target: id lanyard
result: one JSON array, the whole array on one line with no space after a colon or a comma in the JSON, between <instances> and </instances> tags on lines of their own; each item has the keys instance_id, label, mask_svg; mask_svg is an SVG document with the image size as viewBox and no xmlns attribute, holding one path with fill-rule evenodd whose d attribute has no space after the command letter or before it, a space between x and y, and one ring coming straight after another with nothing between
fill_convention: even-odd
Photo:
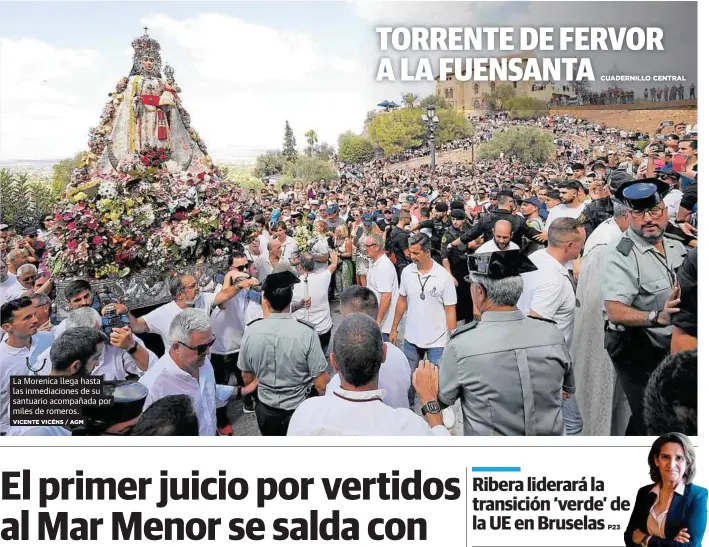
<instances>
[{"instance_id":1,"label":"id lanyard","mask_svg":"<svg viewBox=\"0 0 709 547\"><path fill-rule=\"evenodd\" d=\"M425 295L425 287L428 281L429 281L431 277L430 273L422 284L420 274L417 273L418 281L421 288L420 298L421 300L425 300L426 296Z\"/></svg>"}]
</instances>

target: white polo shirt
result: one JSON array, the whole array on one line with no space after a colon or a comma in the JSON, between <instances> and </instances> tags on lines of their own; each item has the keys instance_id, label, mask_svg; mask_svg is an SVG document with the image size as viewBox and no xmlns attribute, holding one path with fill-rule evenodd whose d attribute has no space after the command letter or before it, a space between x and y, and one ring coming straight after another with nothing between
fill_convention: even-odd
<instances>
[{"instance_id":1,"label":"white polo shirt","mask_svg":"<svg viewBox=\"0 0 709 547\"><path fill-rule=\"evenodd\" d=\"M519 246L513 241L510 241L507 248L503 250L499 248L494 238L481 245L477 250L476 248L475 254L480 254L496 252L500 251L502 252L510 250L518 250Z\"/></svg>"},{"instance_id":2,"label":"white polo shirt","mask_svg":"<svg viewBox=\"0 0 709 547\"><path fill-rule=\"evenodd\" d=\"M294 238L290 236L286 236L285 242L282 243L282 254L281 256L283 261L290 263L291 260L298 250L297 242Z\"/></svg>"},{"instance_id":3,"label":"white polo shirt","mask_svg":"<svg viewBox=\"0 0 709 547\"><path fill-rule=\"evenodd\" d=\"M548 253L546 249L540 249L529 256L530 260L539 268L535 271L522 274L524 289L517 306L523 313L528 314L532 310L544 318L554 320L564 336L568 348L571 347L574 325L574 319L576 298L571 278L567 269Z\"/></svg>"},{"instance_id":4,"label":"white polo shirt","mask_svg":"<svg viewBox=\"0 0 709 547\"><path fill-rule=\"evenodd\" d=\"M211 349L212 352L219 355L226 355L240 351L241 341L246 324L246 315L249 304L248 291L244 290L240 290L236 295L227 302L225 310L215 306L210 318L212 325L212 330L215 337L215 342Z\"/></svg>"},{"instance_id":5,"label":"white polo shirt","mask_svg":"<svg viewBox=\"0 0 709 547\"><path fill-rule=\"evenodd\" d=\"M329 270L300 275L301 283L295 284L293 288L293 303L297 302L307 296L311 297L311 305L308 310L304 309L299 310L292 315L298 319L304 320L314 325L318 334L324 334L332 329L332 321L328 296L329 287L331 279L331 274Z\"/></svg>"},{"instance_id":6,"label":"white polo shirt","mask_svg":"<svg viewBox=\"0 0 709 547\"><path fill-rule=\"evenodd\" d=\"M449 272L434 260L432 269L426 275L420 275L416 263L409 264L402 272L399 294L407 298L407 310L405 328L405 340L421 348L444 347L449 337L445 311L445 306L453 306L458 302L453 278ZM424 293L424 299L420 298Z\"/></svg>"},{"instance_id":7,"label":"white polo shirt","mask_svg":"<svg viewBox=\"0 0 709 547\"><path fill-rule=\"evenodd\" d=\"M8 273L8 278L4 282L0 283L0 306L12 300L19 298L26 290L17 280L16 276Z\"/></svg>"},{"instance_id":8,"label":"white polo shirt","mask_svg":"<svg viewBox=\"0 0 709 547\"><path fill-rule=\"evenodd\" d=\"M216 384L213 368L208 358L199 370L199 381L184 370L180 369L167 351L160 359L157 364L142 376L140 381L149 391L143 409L144 411L156 401L170 395L188 394L192 400L197 416L200 436L215 436L217 431L216 414L216 408L224 405L233 391L233 387Z\"/></svg>"},{"instance_id":9,"label":"white polo shirt","mask_svg":"<svg viewBox=\"0 0 709 547\"><path fill-rule=\"evenodd\" d=\"M398 281L396 269L391 260L385 255L383 255L372 263L367 272L367 287L375 293L378 303L380 303L382 293L391 292L391 299L389 307L382 320L381 331L384 334L390 334L395 312L396 304L399 296Z\"/></svg>"},{"instance_id":10,"label":"white polo shirt","mask_svg":"<svg viewBox=\"0 0 709 547\"><path fill-rule=\"evenodd\" d=\"M382 400L386 405L392 408L409 408L408 393L411 383L411 371L409 363L403 351L391 343L386 342L387 350L386 358L379 371L378 386L383 393ZM339 374L334 374L326 388L326 395L333 395L336 389L340 388L341 384L341 380Z\"/></svg>"},{"instance_id":11,"label":"white polo shirt","mask_svg":"<svg viewBox=\"0 0 709 547\"><path fill-rule=\"evenodd\" d=\"M172 321L183 309L178 306L174 301L172 301L156 309L142 317L145 321L149 328L151 333L159 334L162 338L165 350L165 352L168 352L170 345L169 329ZM194 308L202 311L209 317L211 314L215 297L215 293L201 292L195 305Z\"/></svg>"},{"instance_id":12,"label":"white polo shirt","mask_svg":"<svg viewBox=\"0 0 709 547\"><path fill-rule=\"evenodd\" d=\"M566 217L575 218L579 217L586 205L583 203L576 208L570 207L565 204L560 204L550 210L549 210L547 219L544 227L544 231L547 232L552 222L557 219Z\"/></svg>"}]
</instances>

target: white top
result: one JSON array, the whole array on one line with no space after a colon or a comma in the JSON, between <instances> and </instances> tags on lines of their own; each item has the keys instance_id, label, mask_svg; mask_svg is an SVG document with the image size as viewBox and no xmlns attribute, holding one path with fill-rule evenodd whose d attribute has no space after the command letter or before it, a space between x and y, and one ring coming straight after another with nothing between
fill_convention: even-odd
<instances>
[{"instance_id":1,"label":"white top","mask_svg":"<svg viewBox=\"0 0 709 547\"><path fill-rule=\"evenodd\" d=\"M613 217L602 222L599 226L595 228L586 241L584 247L584 257L589 256L590 252L597 247L607 245L619 239L622 235L620 228Z\"/></svg>"},{"instance_id":2,"label":"white top","mask_svg":"<svg viewBox=\"0 0 709 547\"><path fill-rule=\"evenodd\" d=\"M17 280L16 276L8 273L8 277L4 282L0 283L0 306L12 300L19 298L26 290Z\"/></svg>"},{"instance_id":3,"label":"white top","mask_svg":"<svg viewBox=\"0 0 709 547\"><path fill-rule=\"evenodd\" d=\"M408 393L411 383L411 371L409 363L403 351L391 343L386 342L387 350L386 358L379 371L378 386L383 395L382 400L385 404L393 408L409 408ZM339 374L334 374L327 386L326 391L327 395L333 395L335 390L341 386L341 380Z\"/></svg>"},{"instance_id":4,"label":"white top","mask_svg":"<svg viewBox=\"0 0 709 547\"><path fill-rule=\"evenodd\" d=\"M71 431L61 426L40 426L31 425L27 426L11 426L6 433L7 436L71 436Z\"/></svg>"},{"instance_id":5,"label":"white top","mask_svg":"<svg viewBox=\"0 0 709 547\"><path fill-rule=\"evenodd\" d=\"M445 306L453 306L458 302L453 278L449 272L434 260L432 269L426 275L420 275L416 263L409 264L402 272L399 294L407 298L407 308L405 328L405 339L420 348L442 347L446 345L449 335L445 312ZM422 293L426 296L422 301L420 297Z\"/></svg>"},{"instance_id":6,"label":"white top","mask_svg":"<svg viewBox=\"0 0 709 547\"><path fill-rule=\"evenodd\" d=\"M648 516L647 523L648 534L655 537L665 539L665 525L667 515L671 506L672 498L675 494L682 496L684 495L685 487L684 483L680 482L674 491L664 512L658 514L655 509L659 502L660 494L660 485L658 484L650 491L658 497L651 508Z\"/></svg>"},{"instance_id":7,"label":"white top","mask_svg":"<svg viewBox=\"0 0 709 547\"><path fill-rule=\"evenodd\" d=\"M395 266L386 255L383 255L372 263L367 272L367 287L375 293L378 303L381 303L381 297L382 293L391 293L391 299L388 311L384 314L381 326L381 332L384 334L390 334L394 318L396 305L399 295L398 284L398 280Z\"/></svg>"},{"instance_id":8,"label":"white top","mask_svg":"<svg viewBox=\"0 0 709 547\"><path fill-rule=\"evenodd\" d=\"M576 305L576 298L569 272L564 265L560 263L548 253L546 249L541 249L529 255L529 259L538 267L537 271L523 273L524 289L516 306L526 315L533 311L544 318L554 320L564 336L568 348L571 347L574 325L574 317Z\"/></svg>"},{"instance_id":9,"label":"white top","mask_svg":"<svg viewBox=\"0 0 709 547\"><path fill-rule=\"evenodd\" d=\"M267 247L270 237L269 233L265 229L258 235L259 242L260 256L268 255Z\"/></svg>"},{"instance_id":10,"label":"white top","mask_svg":"<svg viewBox=\"0 0 709 547\"><path fill-rule=\"evenodd\" d=\"M11 389L10 376L25 376L31 373L27 366L27 361L33 362L32 355L37 348L37 343L33 336L31 347L16 348L8 345L6 337L0 344L0 433L6 432L10 425L10 403Z\"/></svg>"},{"instance_id":11,"label":"white top","mask_svg":"<svg viewBox=\"0 0 709 547\"><path fill-rule=\"evenodd\" d=\"M297 302L307 296L311 297L311 305L308 310L304 309L299 310L292 315L298 319L305 320L314 325L318 334L324 334L332 329L332 322L328 294L331 277L329 269L321 272L300 275L301 283L294 284L293 291L293 303Z\"/></svg>"},{"instance_id":12,"label":"white top","mask_svg":"<svg viewBox=\"0 0 709 547\"><path fill-rule=\"evenodd\" d=\"M549 227L554 220L565 217L578 218L585 207L584 202L574 209L565 204L560 204L548 211L548 216L544 228L544 232L548 231Z\"/></svg>"},{"instance_id":13,"label":"white top","mask_svg":"<svg viewBox=\"0 0 709 547\"><path fill-rule=\"evenodd\" d=\"M518 250L519 246L513 241L510 241L508 247L503 250L499 248L494 238L481 245L477 250L476 248L475 254L491 253L492 252L512 250Z\"/></svg>"},{"instance_id":14,"label":"white top","mask_svg":"<svg viewBox=\"0 0 709 547\"><path fill-rule=\"evenodd\" d=\"M246 323L246 314L249 303L247 290L240 290L236 295L227 302L225 309L215 307L210 318L212 325L212 330L215 337L215 342L211 349L212 352L219 355L225 355L238 352L240 348L242 338Z\"/></svg>"},{"instance_id":15,"label":"white top","mask_svg":"<svg viewBox=\"0 0 709 547\"><path fill-rule=\"evenodd\" d=\"M169 331L171 323L178 314L184 310L173 301L156 309L142 317L149 328L151 333L159 334L162 338L165 350L165 352L169 351L170 344ZM201 292L195 304L194 308L203 311L207 316L211 315L214 301L216 294L207 292Z\"/></svg>"},{"instance_id":16,"label":"white top","mask_svg":"<svg viewBox=\"0 0 709 547\"><path fill-rule=\"evenodd\" d=\"M442 425L430 428L424 419L407 408L390 408L382 400L384 394L381 390L365 391L348 391L338 387L331 396L309 398L299 405L291 418L288 430L288 436L351 436L355 435L384 436L388 435L407 436L449 435L448 430Z\"/></svg>"},{"instance_id":17,"label":"white top","mask_svg":"<svg viewBox=\"0 0 709 547\"><path fill-rule=\"evenodd\" d=\"M328 241L326 237L319 237L313 244L311 250L312 254L317 257L324 256L328 256L329 252L329 248ZM328 262L317 262L316 260L314 272L318 273L328 269Z\"/></svg>"},{"instance_id":18,"label":"white top","mask_svg":"<svg viewBox=\"0 0 709 547\"><path fill-rule=\"evenodd\" d=\"M149 391L143 409L144 411L157 400L170 395L186 394L191 397L197 416L200 436L215 436L217 431L216 414L216 406L223 406L233 392L233 387L216 384L213 369L208 357L199 370L199 381L184 370L180 369L167 351L156 364L139 380Z\"/></svg>"},{"instance_id":19,"label":"white top","mask_svg":"<svg viewBox=\"0 0 709 547\"><path fill-rule=\"evenodd\" d=\"M273 272L274 266L271 264L269 255L268 254L263 254L257 257L255 257L254 262L257 272L257 278L261 284L269 274ZM289 262L282 256L279 260L279 264L286 264L292 269Z\"/></svg>"},{"instance_id":20,"label":"white top","mask_svg":"<svg viewBox=\"0 0 709 547\"><path fill-rule=\"evenodd\" d=\"M683 194L680 190L674 188L663 198L663 202L664 202L668 211L669 220L672 224L676 224L676 219L677 213L679 209Z\"/></svg>"},{"instance_id":21,"label":"white top","mask_svg":"<svg viewBox=\"0 0 709 547\"><path fill-rule=\"evenodd\" d=\"M297 242L294 238L290 236L286 236L285 242L282 243L281 252L281 259L286 262L290 263L291 260L298 250Z\"/></svg>"}]
</instances>

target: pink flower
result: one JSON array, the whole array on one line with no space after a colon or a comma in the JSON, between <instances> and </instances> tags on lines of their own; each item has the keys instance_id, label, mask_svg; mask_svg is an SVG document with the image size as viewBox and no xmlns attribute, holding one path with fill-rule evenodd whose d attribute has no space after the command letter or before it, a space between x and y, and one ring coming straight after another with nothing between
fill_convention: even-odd
<instances>
[{"instance_id":1,"label":"pink flower","mask_svg":"<svg viewBox=\"0 0 709 547\"><path fill-rule=\"evenodd\" d=\"M73 216L74 216L73 213L72 213L69 212L64 214L63 219L64 221L68 221L72 220Z\"/></svg>"},{"instance_id":2,"label":"pink flower","mask_svg":"<svg viewBox=\"0 0 709 547\"><path fill-rule=\"evenodd\" d=\"M221 249L216 249L215 253L216 253L217 256L221 256L223 252L223 250Z\"/></svg>"},{"instance_id":3,"label":"pink flower","mask_svg":"<svg viewBox=\"0 0 709 547\"><path fill-rule=\"evenodd\" d=\"M87 224L87 228L91 229L95 229L99 226L97 221L92 219Z\"/></svg>"},{"instance_id":4,"label":"pink flower","mask_svg":"<svg viewBox=\"0 0 709 547\"><path fill-rule=\"evenodd\" d=\"M78 248L79 244L80 243L76 240L70 240L68 243L68 249L70 250L74 250Z\"/></svg>"},{"instance_id":5,"label":"pink flower","mask_svg":"<svg viewBox=\"0 0 709 547\"><path fill-rule=\"evenodd\" d=\"M70 222L67 226L67 230L71 231L72 229L73 231L76 227L76 222Z\"/></svg>"},{"instance_id":6,"label":"pink flower","mask_svg":"<svg viewBox=\"0 0 709 547\"><path fill-rule=\"evenodd\" d=\"M130 223L127 219L123 219L125 220L122 220L122 224L125 226L129 225Z\"/></svg>"},{"instance_id":7,"label":"pink flower","mask_svg":"<svg viewBox=\"0 0 709 547\"><path fill-rule=\"evenodd\" d=\"M99 245L103 243L103 239L102 237L97 235L92 238L92 243L95 245Z\"/></svg>"},{"instance_id":8,"label":"pink flower","mask_svg":"<svg viewBox=\"0 0 709 547\"><path fill-rule=\"evenodd\" d=\"M197 177L200 181L204 179L205 175L206 174L202 172L197 175Z\"/></svg>"}]
</instances>

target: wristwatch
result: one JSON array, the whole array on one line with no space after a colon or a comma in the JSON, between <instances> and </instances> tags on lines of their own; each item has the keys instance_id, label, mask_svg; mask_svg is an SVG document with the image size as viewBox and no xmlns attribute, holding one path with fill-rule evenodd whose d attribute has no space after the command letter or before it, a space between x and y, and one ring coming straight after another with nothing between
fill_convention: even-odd
<instances>
[{"instance_id":1,"label":"wristwatch","mask_svg":"<svg viewBox=\"0 0 709 547\"><path fill-rule=\"evenodd\" d=\"M427 413L434 414L438 414L442 411L438 401L434 400L435 401L430 401L425 404L421 407L422 414L425 416Z\"/></svg>"},{"instance_id":2,"label":"wristwatch","mask_svg":"<svg viewBox=\"0 0 709 547\"><path fill-rule=\"evenodd\" d=\"M136 341L134 341L134 346L127 350L127 352L130 356L131 355L135 354L138 348L138 342Z\"/></svg>"},{"instance_id":3,"label":"wristwatch","mask_svg":"<svg viewBox=\"0 0 709 547\"><path fill-rule=\"evenodd\" d=\"M654 326L659 325L659 321L658 320L659 316L659 312L657 310L653 310L649 312L648 317L648 321Z\"/></svg>"}]
</instances>

